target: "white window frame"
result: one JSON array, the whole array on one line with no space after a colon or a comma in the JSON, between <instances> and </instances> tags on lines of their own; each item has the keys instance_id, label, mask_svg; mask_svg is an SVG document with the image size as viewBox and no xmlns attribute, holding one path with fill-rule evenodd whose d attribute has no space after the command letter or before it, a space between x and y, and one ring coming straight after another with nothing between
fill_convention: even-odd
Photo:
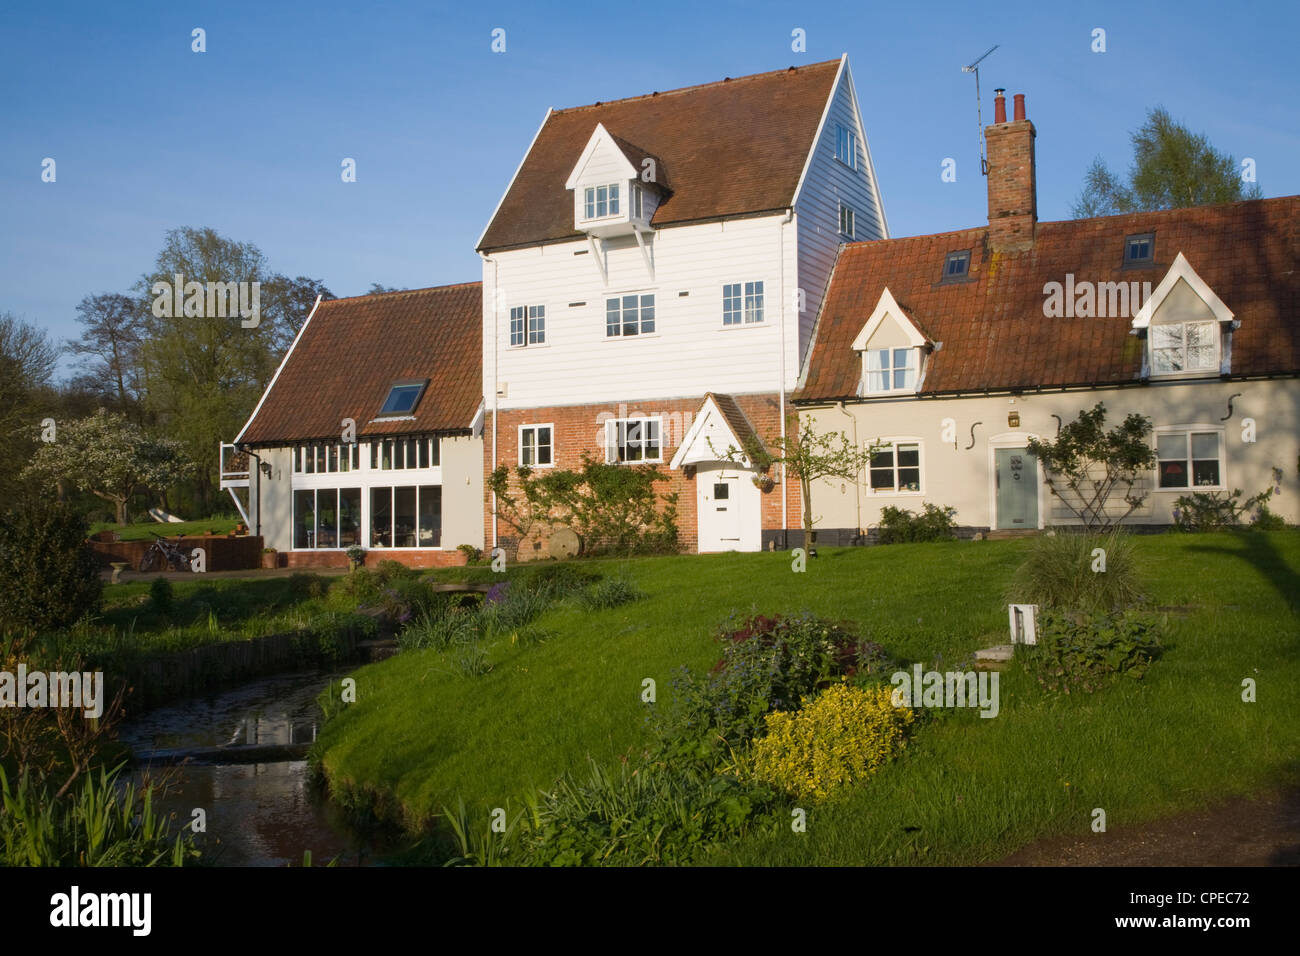
<instances>
[{"instance_id":1,"label":"white window frame","mask_svg":"<svg viewBox=\"0 0 1300 956\"><path fill-rule=\"evenodd\" d=\"M424 471L441 468L440 438L408 438L404 436L394 436L390 438L378 438L371 440L368 461L369 471L385 474L408 471ZM429 464L422 467L419 463L419 451L417 445L415 464L406 463L407 443L412 441L426 443ZM390 441L393 445L388 464L385 466L382 446Z\"/></svg>"},{"instance_id":2,"label":"white window frame","mask_svg":"<svg viewBox=\"0 0 1300 956\"><path fill-rule=\"evenodd\" d=\"M341 442L329 443L317 442L294 446L291 450L292 473L296 475L335 474L349 474L359 471L361 458L359 442ZM325 468L319 470L315 467L318 449L323 449ZM310 469L306 467L309 457L313 465ZM342 467L346 456L348 468ZM329 455L332 449L337 452L334 456Z\"/></svg>"},{"instance_id":3,"label":"white window frame","mask_svg":"<svg viewBox=\"0 0 1300 956\"><path fill-rule=\"evenodd\" d=\"M765 280L749 280L722 284L722 326L727 329L763 324L765 317ZM732 294L729 290L736 290Z\"/></svg>"},{"instance_id":4,"label":"white window frame","mask_svg":"<svg viewBox=\"0 0 1300 956\"><path fill-rule=\"evenodd\" d=\"M856 157L856 132L843 124L836 124L836 141L835 150L837 160L853 170L857 170Z\"/></svg>"},{"instance_id":5,"label":"white window frame","mask_svg":"<svg viewBox=\"0 0 1300 956\"><path fill-rule=\"evenodd\" d=\"M633 184L631 191L631 203L630 208L632 218L640 219L644 219L644 209L643 188L638 184Z\"/></svg>"},{"instance_id":6,"label":"white window frame","mask_svg":"<svg viewBox=\"0 0 1300 956\"><path fill-rule=\"evenodd\" d=\"M856 213L853 207L843 202L839 202L839 229L840 235L850 239L856 238ZM845 227L847 223L847 230Z\"/></svg>"},{"instance_id":7,"label":"white window frame","mask_svg":"<svg viewBox=\"0 0 1300 956\"><path fill-rule=\"evenodd\" d=\"M656 415L611 419L606 419L605 424L606 463L635 465L662 463L664 459L664 437L662 416ZM658 456L653 458L644 456L647 438L640 439L643 457L635 459L620 458L618 453L617 436L619 425L625 426L636 422L644 426L653 425L657 438Z\"/></svg>"},{"instance_id":8,"label":"white window frame","mask_svg":"<svg viewBox=\"0 0 1300 956\"><path fill-rule=\"evenodd\" d=\"M1154 491L1188 495L1200 492L1226 491L1228 487L1226 472L1227 468L1227 446L1225 429L1221 425L1209 424L1186 424L1180 425L1157 426L1153 431L1152 446L1157 456L1152 485ZM1188 484L1179 486L1162 486L1160 461L1172 461L1177 459L1159 459L1159 438L1163 435L1184 435L1186 455L1182 460L1186 469ZM1193 483L1194 462L1210 459L1193 459L1192 435L1213 434L1217 437L1218 484L1212 485L1198 485Z\"/></svg>"},{"instance_id":9,"label":"white window frame","mask_svg":"<svg viewBox=\"0 0 1300 956\"><path fill-rule=\"evenodd\" d=\"M1194 376L1218 372L1221 366L1222 354L1222 331L1216 318L1178 323L1152 323L1148 328L1148 343L1150 351L1150 369L1152 377L1177 376ZM1213 344L1213 351L1211 361L1203 365L1188 368L1188 339L1189 329L1193 326L1210 327ZM1178 329L1181 345L1176 347L1182 358L1183 369L1163 369L1158 366L1157 357L1159 351L1173 351L1175 347L1157 347L1156 342L1157 330Z\"/></svg>"},{"instance_id":10,"label":"white window frame","mask_svg":"<svg viewBox=\"0 0 1300 956\"><path fill-rule=\"evenodd\" d=\"M509 311L508 340L509 348L516 349L531 346L541 346L546 345L545 304L525 305L511 307Z\"/></svg>"},{"instance_id":11,"label":"white window frame","mask_svg":"<svg viewBox=\"0 0 1300 956\"><path fill-rule=\"evenodd\" d=\"M651 291L630 291L605 295L605 339L631 338L658 334L658 320L656 294ZM625 321L623 298L637 297L637 331L632 333L624 332ZM609 315L609 305L610 301L618 301L619 319L616 332L610 332ZM650 298L649 308L654 311L651 320L653 327L647 331L644 327L645 321L644 314L646 306L645 299Z\"/></svg>"},{"instance_id":12,"label":"white window frame","mask_svg":"<svg viewBox=\"0 0 1300 956\"><path fill-rule=\"evenodd\" d=\"M583 222L588 222L621 217L621 182L613 182L584 187L583 197ZM600 203L599 190L603 190L607 193L605 198L606 210L603 214L599 212Z\"/></svg>"},{"instance_id":13,"label":"white window frame","mask_svg":"<svg viewBox=\"0 0 1300 956\"><path fill-rule=\"evenodd\" d=\"M865 395L915 394L919 386L921 369L921 360L920 349L910 346L883 348L869 348L863 351L863 387ZM900 370L912 372L910 384L899 386L894 385L895 374ZM873 355L877 355L882 352L886 353L890 363L888 367L873 368L871 364ZM886 384L884 388L873 387L873 376L885 372ZM901 367L894 364L899 351L907 352L907 363Z\"/></svg>"},{"instance_id":14,"label":"white window frame","mask_svg":"<svg viewBox=\"0 0 1300 956\"><path fill-rule=\"evenodd\" d=\"M880 442L890 447L881 449L880 454L889 453L892 458L893 487L877 489L872 485L872 471L884 471L883 467L873 467L869 461L866 467L866 487L868 494L878 497L888 496L893 497L924 496L926 486L924 440L914 436L881 437ZM901 446L915 446L917 453L917 489L901 488L899 482L899 473L904 466L899 465L899 452ZM870 448L870 443L865 447Z\"/></svg>"},{"instance_id":15,"label":"white window frame","mask_svg":"<svg viewBox=\"0 0 1300 956\"><path fill-rule=\"evenodd\" d=\"M413 467L385 468L372 466L372 455L377 465L382 463L382 442L388 440L402 443L402 462L405 466L405 444L411 436L395 435L388 439L374 438L356 443L360 468L347 472L305 472L291 471L291 493L301 491L325 491L359 488L361 492L360 529L362 547L368 550L379 547L370 545L372 527L372 489L378 487L405 487L444 486L440 439L421 435L414 440L428 442L429 466L419 468L419 454L417 450ZM290 540L292 544L296 518L296 501L291 494L290 525ZM414 548L383 550L445 550L441 545L432 548L420 546L418 542ZM310 550L345 550L316 547L314 540ZM297 461L297 451L290 451ZM435 447L439 457L434 459ZM417 490L417 518L419 507Z\"/></svg>"},{"instance_id":16,"label":"white window frame","mask_svg":"<svg viewBox=\"0 0 1300 956\"><path fill-rule=\"evenodd\" d=\"M533 423L518 426L518 465L533 468L553 468L555 464L555 431L553 423ZM537 462L538 453L543 446L547 449L549 461L542 463ZM540 442L538 432L542 429L547 429L549 440L544 445ZM531 449L533 461L529 462L525 461L525 453L527 449Z\"/></svg>"}]
</instances>

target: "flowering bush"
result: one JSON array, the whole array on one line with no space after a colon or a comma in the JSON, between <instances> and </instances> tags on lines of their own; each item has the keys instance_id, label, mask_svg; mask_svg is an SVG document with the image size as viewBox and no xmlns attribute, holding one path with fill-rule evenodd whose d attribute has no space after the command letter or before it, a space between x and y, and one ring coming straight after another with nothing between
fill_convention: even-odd
<instances>
[{"instance_id":1,"label":"flowering bush","mask_svg":"<svg viewBox=\"0 0 1300 956\"><path fill-rule=\"evenodd\" d=\"M716 638L725 644L723 657L708 675L681 674L674 682L673 705L655 726L665 755L708 762L746 744L762 731L765 717L773 710L797 710L802 699L846 676L863 676L887 671L889 657L879 645L858 638L841 625L807 614L795 617L753 616L724 624Z\"/></svg>"},{"instance_id":2,"label":"flowering bush","mask_svg":"<svg viewBox=\"0 0 1300 956\"><path fill-rule=\"evenodd\" d=\"M802 798L824 800L841 787L866 779L904 747L909 729L916 717L910 708L892 706L889 687L857 688L841 681L794 713L776 711L766 716L768 734L755 742L753 768L756 778Z\"/></svg>"}]
</instances>

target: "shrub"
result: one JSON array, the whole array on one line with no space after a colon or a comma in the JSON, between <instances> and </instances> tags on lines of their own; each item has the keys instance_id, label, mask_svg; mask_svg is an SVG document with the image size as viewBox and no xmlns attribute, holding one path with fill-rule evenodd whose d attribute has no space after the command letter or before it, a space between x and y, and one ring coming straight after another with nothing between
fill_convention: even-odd
<instances>
[{"instance_id":1,"label":"shrub","mask_svg":"<svg viewBox=\"0 0 1300 956\"><path fill-rule=\"evenodd\" d=\"M1073 688L1092 693L1119 675L1139 680L1160 653L1158 638L1159 621L1151 615L1128 611L1118 614L1095 613L1088 615L1073 615L1048 611L1039 616L1037 646L1023 646L1027 667L1047 690L1069 693Z\"/></svg>"},{"instance_id":2,"label":"shrub","mask_svg":"<svg viewBox=\"0 0 1300 956\"><path fill-rule=\"evenodd\" d=\"M1031 543L1028 557L1018 570L1007 599L1019 603L1035 603L1042 607L1084 612L1121 610L1140 602L1142 595L1134 544L1130 535L1116 529L1104 534L1085 534L1068 532L1035 538ZM1095 556L1097 548L1104 553Z\"/></svg>"},{"instance_id":3,"label":"shrub","mask_svg":"<svg viewBox=\"0 0 1300 956\"><path fill-rule=\"evenodd\" d=\"M561 525L570 527L583 539L587 553L666 553L678 550L677 493L658 495L654 486L668 477L654 465L609 464L584 453L580 470L547 469L542 474L522 465L512 471L502 464L489 477L488 485L497 502L496 515L518 534L519 541L527 538L538 527Z\"/></svg>"},{"instance_id":4,"label":"shrub","mask_svg":"<svg viewBox=\"0 0 1300 956\"><path fill-rule=\"evenodd\" d=\"M1199 492L1176 499L1173 513L1176 525L1180 530L1197 532L1222 530L1241 526L1243 515L1256 510L1255 523L1262 519L1270 524L1279 518L1267 509L1266 502L1272 495L1274 489L1270 488L1243 501L1238 501L1243 493L1241 489L1235 489L1231 492Z\"/></svg>"},{"instance_id":5,"label":"shrub","mask_svg":"<svg viewBox=\"0 0 1300 956\"><path fill-rule=\"evenodd\" d=\"M1252 530L1266 531L1283 530L1288 526L1285 519L1281 516L1271 511L1265 503L1261 503L1258 510L1251 523Z\"/></svg>"},{"instance_id":6,"label":"shrub","mask_svg":"<svg viewBox=\"0 0 1300 956\"><path fill-rule=\"evenodd\" d=\"M941 507L927 502L919 515L909 510L888 506L882 509L878 533L878 542L884 544L923 542L951 539L955 537L955 524L953 520L957 510L949 506Z\"/></svg>"},{"instance_id":7,"label":"shrub","mask_svg":"<svg viewBox=\"0 0 1300 956\"><path fill-rule=\"evenodd\" d=\"M903 748L915 715L909 707L893 707L888 687L858 688L842 683L832 686L795 713L775 712L767 715L767 735L755 742L752 768L757 778L801 798L824 800L840 788L866 779Z\"/></svg>"},{"instance_id":8,"label":"shrub","mask_svg":"<svg viewBox=\"0 0 1300 956\"><path fill-rule=\"evenodd\" d=\"M481 636L481 627L478 613L467 609L442 605L429 608L413 619L398 635L398 643L403 650L420 649L430 649L441 650L453 644L475 641Z\"/></svg>"},{"instance_id":9,"label":"shrub","mask_svg":"<svg viewBox=\"0 0 1300 956\"><path fill-rule=\"evenodd\" d=\"M164 616L170 615L174 606L173 586L167 578L159 576L150 583L150 604L155 613Z\"/></svg>"},{"instance_id":10,"label":"shrub","mask_svg":"<svg viewBox=\"0 0 1300 956\"><path fill-rule=\"evenodd\" d=\"M198 858L193 836L182 828L173 836L171 821L153 806L153 788L120 780L122 767L87 774L79 785L57 799L47 783L35 781L30 773L21 773L13 783L0 766L0 796L4 811L0 816L0 862L7 866L109 866L126 867L181 866Z\"/></svg>"},{"instance_id":11,"label":"shrub","mask_svg":"<svg viewBox=\"0 0 1300 956\"><path fill-rule=\"evenodd\" d=\"M860 640L844 627L809 615L786 617L757 615L725 623L716 636L726 644L723 657L708 675L693 675L686 670L674 680L672 705L657 714L654 728L661 754L710 763L752 740L763 728L764 717L773 710L796 709L802 699L846 676L866 676L887 670L887 656L879 645Z\"/></svg>"},{"instance_id":12,"label":"shrub","mask_svg":"<svg viewBox=\"0 0 1300 956\"><path fill-rule=\"evenodd\" d=\"M466 555L466 561L467 565L476 565L482 563L482 550L470 544L459 544L457 549Z\"/></svg>"},{"instance_id":13,"label":"shrub","mask_svg":"<svg viewBox=\"0 0 1300 956\"><path fill-rule=\"evenodd\" d=\"M633 770L625 763L612 773L589 758L589 770L585 780L568 771L532 808L532 819L520 837L517 862L530 865L572 866L591 865L683 865L698 862L717 843L743 835L767 822L775 830L773 809L778 795L769 787L742 784L735 779L662 764L645 764Z\"/></svg>"},{"instance_id":14,"label":"shrub","mask_svg":"<svg viewBox=\"0 0 1300 956\"><path fill-rule=\"evenodd\" d=\"M88 527L83 516L67 505L45 499L31 498L19 503L0 517L0 629L43 631L68 626L87 613L97 613L101 605L102 587L95 559L86 542Z\"/></svg>"}]
</instances>

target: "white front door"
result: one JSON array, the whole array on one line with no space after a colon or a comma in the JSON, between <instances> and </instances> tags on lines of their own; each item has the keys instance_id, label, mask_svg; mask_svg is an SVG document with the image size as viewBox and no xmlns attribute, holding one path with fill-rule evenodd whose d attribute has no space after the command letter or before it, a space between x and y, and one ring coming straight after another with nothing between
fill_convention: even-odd
<instances>
[{"instance_id":1,"label":"white front door","mask_svg":"<svg viewBox=\"0 0 1300 956\"><path fill-rule=\"evenodd\" d=\"M758 551L761 543L760 494L747 470L701 466L696 473L698 517L698 548L701 552L724 551Z\"/></svg>"}]
</instances>

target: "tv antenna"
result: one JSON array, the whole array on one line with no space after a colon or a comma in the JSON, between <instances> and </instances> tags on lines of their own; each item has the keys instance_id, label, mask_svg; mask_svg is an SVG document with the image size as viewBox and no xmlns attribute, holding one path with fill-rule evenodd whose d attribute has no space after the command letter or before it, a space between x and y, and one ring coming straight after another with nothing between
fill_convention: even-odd
<instances>
[{"instance_id":1,"label":"tv antenna","mask_svg":"<svg viewBox=\"0 0 1300 956\"><path fill-rule=\"evenodd\" d=\"M977 121L979 128L979 148L982 175L988 175L988 165L985 156L983 127L982 122L982 107L980 99L979 74L979 63L997 49L1000 46L996 44L969 65L962 67L962 72L975 74L977 101Z\"/></svg>"}]
</instances>

